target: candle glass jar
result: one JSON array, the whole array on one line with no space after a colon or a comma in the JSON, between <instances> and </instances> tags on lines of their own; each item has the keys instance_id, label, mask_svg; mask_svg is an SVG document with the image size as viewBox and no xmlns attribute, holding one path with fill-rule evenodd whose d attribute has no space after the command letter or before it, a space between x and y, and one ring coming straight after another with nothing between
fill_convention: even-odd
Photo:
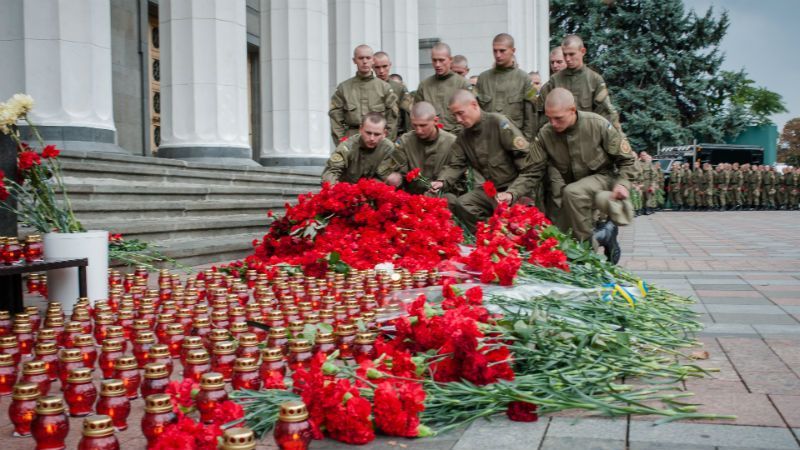
<instances>
[{"instance_id":1,"label":"candle glass jar","mask_svg":"<svg viewBox=\"0 0 800 450\"><path fill-rule=\"evenodd\" d=\"M26 239L25 243L24 252L24 257L26 261L30 263L32 262L43 261L43 250L44 248L42 240L41 235L29 235Z\"/></svg>"},{"instance_id":2,"label":"candle glass jar","mask_svg":"<svg viewBox=\"0 0 800 450\"><path fill-rule=\"evenodd\" d=\"M60 397L52 396L40 397L37 401L37 405L35 410L36 416L31 425L31 431L36 443L36 450L62 450L66 448L65 444L65 440L69 432L69 421L65 413L64 402Z\"/></svg>"},{"instance_id":3,"label":"candle glass jar","mask_svg":"<svg viewBox=\"0 0 800 450\"><path fill-rule=\"evenodd\" d=\"M353 347L355 343L356 335L356 329L355 325L349 324L340 324L337 328L335 334L335 339L337 347L339 351L339 359L346 360L354 358L353 351Z\"/></svg>"},{"instance_id":4,"label":"candle glass jar","mask_svg":"<svg viewBox=\"0 0 800 450\"><path fill-rule=\"evenodd\" d=\"M29 355L32 353L34 341L32 328L29 322L22 323L20 322L16 322L13 327L13 332L17 339L17 341L20 355Z\"/></svg>"},{"instance_id":5,"label":"candle glass jar","mask_svg":"<svg viewBox=\"0 0 800 450\"><path fill-rule=\"evenodd\" d=\"M2 257L3 261L6 265L10 265L17 264L21 262L23 257L23 248L19 243L18 239L14 237L7 238L5 245L2 248Z\"/></svg>"},{"instance_id":6,"label":"candle glass jar","mask_svg":"<svg viewBox=\"0 0 800 450\"><path fill-rule=\"evenodd\" d=\"M308 419L309 415L305 404L298 401L288 402L281 405L277 423L274 432L274 439L280 450L306 450L312 438L312 427Z\"/></svg>"},{"instance_id":7,"label":"candle glass jar","mask_svg":"<svg viewBox=\"0 0 800 450\"><path fill-rule=\"evenodd\" d=\"M233 365L236 359L234 347L232 342L225 341L223 342L217 342L214 348L212 362L212 370L223 375L225 381L229 381L232 379Z\"/></svg>"},{"instance_id":8,"label":"candle glass jar","mask_svg":"<svg viewBox=\"0 0 800 450\"><path fill-rule=\"evenodd\" d=\"M173 368L173 364L172 359L170 355L168 346L164 344L154 344L151 348L148 357L148 364L154 363L166 365L168 376L171 375Z\"/></svg>"},{"instance_id":9,"label":"candle glass jar","mask_svg":"<svg viewBox=\"0 0 800 450\"><path fill-rule=\"evenodd\" d=\"M237 357L244 358L258 358L260 354L261 350L258 346L258 338L256 334L247 332L248 333L242 333L239 337L239 344L236 353Z\"/></svg>"},{"instance_id":10,"label":"candle glass jar","mask_svg":"<svg viewBox=\"0 0 800 450\"><path fill-rule=\"evenodd\" d=\"M114 362L119 357L123 356L122 345L122 341L117 339L106 339L103 343L101 349L102 350L98 360L98 364L101 370L103 378L107 379L112 377L115 369Z\"/></svg>"},{"instance_id":11,"label":"candle glass jar","mask_svg":"<svg viewBox=\"0 0 800 450\"><path fill-rule=\"evenodd\" d=\"M200 420L204 423L209 424L214 422L214 409L221 403L228 399L228 395L225 389L225 383L222 375L215 372L209 372L202 375L200 381L200 390L197 395L195 400L197 408L200 413Z\"/></svg>"},{"instance_id":12,"label":"candle glass jar","mask_svg":"<svg viewBox=\"0 0 800 450\"><path fill-rule=\"evenodd\" d=\"M144 366L144 380L142 383L140 388L142 396L146 398L150 395L164 393L169 383L169 373L167 367L161 363L151 363Z\"/></svg>"},{"instance_id":13,"label":"candle glass jar","mask_svg":"<svg viewBox=\"0 0 800 450\"><path fill-rule=\"evenodd\" d=\"M120 445L117 438L114 433L115 429L111 418L106 415L99 415L97 416L84 419L83 426L82 437L78 445L78 450L120 450Z\"/></svg>"},{"instance_id":14,"label":"candle glass jar","mask_svg":"<svg viewBox=\"0 0 800 450\"><path fill-rule=\"evenodd\" d=\"M93 368L98 357L98 353L95 347L95 343L92 335L88 334L82 334L75 337L75 348L80 350L83 363L85 368Z\"/></svg>"},{"instance_id":15,"label":"candle glass jar","mask_svg":"<svg viewBox=\"0 0 800 450\"><path fill-rule=\"evenodd\" d=\"M254 450L256 446L256 439L253 431L244 427L234 428L226 429L223 433L221 450Z\"/></svg>"},{"instance_id":16,"label":"candle glass jar","mask_svg":"<svg viewBox=\"0 0 800 450\"><path fill-rule=\"evenodd\" d=\"M114 378L122 381L126 391L127 399L134 399L138 397L138 393L141 382L141 377L136 360L131 356L124 356L119 358L115 362L115 369Z\"/></svg>"},{"instance_id":17,"label":"candle glass jar","mask_svg":"<svg viewBox=\"0 0 800 450\"><path fill-rule=\"evenodd\" d=\"M22 356L19 349L18 344L17 337L14 335L8 335L0 337L0 354L6 354L11 356L13 360L15 365L19 365Z\"/></svg>"},{"instance_id":18,"label":"candle glass jar","mask_svg":"<svg viewBox=\"0 0 800 450\"><path fill-rule=\"evenodd\" d=\"M376 353L375 344L376 338L374 334L370 333L358 333L356 337L353 349L353 354L357 363L360 363L364 361L371 361L376 358Z\"/></svg>"},{"instance_id":19,"label":"candle glass jar","mask_svg":"<svg viewBox=\"0 0 800 450\"><path fill-rule=\"evenodd\" d=\"M58 371L58 375L62 390L65 388L67 382L67 378L70 372L79 368L85 368L80 350L76 348L71 349L62 349L59 358Z\"/></svg>"},{"instance_id":20,"label":"candle glass jar","mask_svg":"<svg viewBox=\"0 0 800 450\"><path fill-rule=\"evenodd\" d=\"M100 395L95 410L97 414L107 415L111 418L114 428L118 431L123 431L127 429L127 419L131 410L130 400L127 398L127 394L125 386L121 380L112 379L102 381Z\"/></svg>"},{"instance_id":21,"label":"candle glass jar","mask_svg":"<svg viewBox=\"0 0 800 450\"><path fill-rule=\"evenodd\" d=\"M189 351L183 366L183 377L191 379L196 382L200 382L202 375L211 371L211 367L210 356L206 350L201 348Z\"/></svg>"},{"instance_id":22,"label":"candle glass jar","mask_svg":"<svg viewBox=\"0 0 800 450\"><path fill-rule=\"evenodd\" d=\"M261 379L259 373L259 368L257 359L253 358L236 358L233 367L234 373L232 379L232 388L235 390L243 389L254 390L259 390L261 387Z\"/></svg>"},{"instance_id":23,"label":"candle glass jar","mask_svg":"<svg viewBox=\"0 0 800 450\"><path fill-rule=\"evenodd\" d=\"M181 360L182 364L185 364L187 356L190 351L195 350L204 349L202 339L198 336L186 336L181 346Z\"/></svg>"},{"instance_id":24,"label":"candle glass jar","mask_svg":"<svg viewBox=\"0 0 800 450\"><path fill-rule=\"evenodd\" d=\"M51 379L47 372L47 369L45 363L41 361L28 361L23 364L23 372L20 380L21 382L34 383L38 385L41 396L46 396L49 392L51 385Z\"/></svg>"},{"instance_id":25,"label":"candle glass jar","mask_svg":"<svg viewBox=\"0 0 800 450\"><path fill-rule=\"evenodd\" d=\"M269 334L267 341L267 347L274 348L280 348L284 355L288 353L288 332L287 328L283 327L275 327L270 329Z\"/></svg>"},{"instance_id":26,"label":"candle glass jar","mask_svg":"<svg viewBox=\"0 0 800 450\"><path fill-rule=\"evenodd\" d=\"M14 430L13 435L17 437L31 436L31 425L35 416L36 400L40 397L38 385L31 383L17 383L13 389L12 400L8 411L10 420L14 426Z\"/></svg>"},{"instance_id":27,"label":"candle glass jar","mask_svg":"<svg viewBox=\"0 0 800 450\"><path fill-rule=\"evenodd\" d=\"M0 354L0 396L10 395L13 391L13 387L17 381L17 367L11 355Z\"/></svg>"},{"instance_id":28,"label":"candle glass jar","mask_svg":"<svg viewBox=\"0 0 800 450\"><path fill-rule=\"evenodd\" d=\"M172 408L171 397L167 394L152 394L145 399L145 414L142 418L141 427L142 432L147 440L148 448L155 444L156 440L162 435L167 425L177 422L177 417Z\"/></svg>"},{"instance_id":29,"label":"candle glass jar","mask_svg":"<svg viewBox=\"0 0 800 450\"><path fill-rule=\"evenodd\" d=\"M180 356L182 344L184 340L184 329L182 325L178 323L172 323L167 326L166 333L165 343L168 347L169 355L174 359L178 359Z\"/></svg>"},{"instance_id":30,"label":"candle glass jar","mask_svg":"<svg viewBox=\"0 0 800 450\"><path fill-rule=\"evenodd\" d=\"M308 369L308 368L313 357L312 350L312 345L310 341L303 339L297 339L290 341L289 346L290 354L289 352L288 363L289 367L292 371L296 371L301 368Z\"/></svg>"},{"instance_id":31,"label":"candle glass jar","mask_svg":"<svg viewBox=\"0 0 800 450\"><path fill-rule=\"evenodd\" d=\"M135 339L132 351L136 359L139 368L143 368L149 361L149 353L153 345L155 345L155 334L149 331L142 331L137 334Z\"/></svg>"},{"instance_id":32,"label":"candle glass jar","mask_svg":"<svg viewBox=\"0 0 800 450\"><path fill-rule=\"evenodd\" d=\"M49 379L53 380L58 379L58 368L59 362L57 352L57 347L55 342L40 342L34 345L35 360L44 362Z\"/></svg>"},{"instance_id":33,"label":"candle glass jar","mask_svg":"<svg viewBox=\"0 0 800 450\"><path fill-rule=\"evenodd\" d=\"M69 414L73 417L79 417L86 416L92 413L98 395L97 390L92 381L92 370L87 368L79 368L70 372L67 378L67 384L64 390L64 397L69 407Z\"/></svg>"}]
</instances>

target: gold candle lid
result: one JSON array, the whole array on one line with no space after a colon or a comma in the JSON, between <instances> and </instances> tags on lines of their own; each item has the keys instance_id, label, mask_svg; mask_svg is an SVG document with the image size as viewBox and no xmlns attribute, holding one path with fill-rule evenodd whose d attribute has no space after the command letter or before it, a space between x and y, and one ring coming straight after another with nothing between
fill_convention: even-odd
<instances>
[{"instance_id":1,"label":"gold candle lid","mask_svg":"<svg viewBox=\"0 0 800 450\"><path fill-rule=\"evenodd\" d=\"M47 328L41 329L37 332L37 341L41 342L42 341L51 341L56 339L56 330L51 328Z\"/></svg>"},{"instance_id":2,"label":"gold candle lid","mask_svg":"<svg viewBox=\"0 0 800 450\"><path fill-rule=\"evenodd\" d=\"M167 366L162 363L149 363L144 366L144 377L147 379L159 379L164 378L169 376L169 372Z\"/></svg>"},{"instance_id":3,"label":"gold candle lid","mask_svg":"<svg viewBox=\"0 0 800 450\"><path fill-rule=\"evenodd\" d=\"M53 354L57 352L57 346L55 342L49 341L45 341L41 342L37 342L34 347L34 351L37 356Z\"/></svg>"},{"instance_id":4,"label":"gold candle lid","mask_svg":"<svg viewBox=\"0 0 800 450\"><path fill-rule=\"evenodd\" d=\"M45 322L45 326L52 328L59 328L64 326L64 321L62 317L55 315L51 316L49 311ZM57 312L53 312L53 314L60 314Z\"/></svg>"},{"instance_id":5,"label":"gold candle lid","mask_svg":"<svg viewBox=\"0 0 800 450\"><path fill-rule=\"evenodd\" d=\"M123 356L118 358L114 361L114 365L115 369L120 370L125 370L136 369L138 366L137 362L134 356Z\"/></svg>"},{"instance_id":6,"label":"gold candle lid","mask_svg":"<svg viewBox=\"0 0 800 450\"><path fill-rule=\"evenodd\" d=\"M280 405L280 410L278 420L284 422L300 422L308 419L309 414L305 403L298 401L289 401L291 402L286 402Z\"/></svg>"},{"instance_id":7,"label":"gold candle lid","mask_svg":"<svg viewBox=\"0 0 800 450\"><path fill-rule=\"evenodd\" d=\"M123 347L123 341L119 339L106 339L102 341L102 346L101 348L103 352L121 351Z\"/></svg>"},{"instance_id":8,"label":"gold candle lid","mask_svg":"<svg viewBox=\"0 0 800 450\"><path fill-rule=\"evenodd\" d=\"M239 337L239 346L258 346L258 338L256 334L247 332L249 333L242 333Z\"/></svg>"},{"instance_id":9,"label":"gold candle lid","mask_svg":"<svg viewBox=\"0 0 800 450\"><path fill-rule=\"evenodd\" d=\"M95 323L97 325L109 325L114 323L114 317L110 314L101 314L96 318Z\"/></svg>"},{"instance_id":10,"label":"gold candle lid","mask_svg":"<svg viewBox=\"0 0 800 450\"><path fill-rule=\"evenodd\" d=\"M213 352L216 355L220 355L231 354L235 352L235 350L233 342L227 341L223 341L219 342L215 342Z\"/></svg>"},{"instance_id":11,"label":"gold candle lid","mask_svg":"<svg viewBox=\"0 0 800 450\"><path fill-rule=\"evenodd\" d=\"M24 323L20 322L15 322L13 326L13 332L16 333L28 333L32 332L32 327L31 323L27 322Z\"/></svg>"},{"instance_id":12,"label":"gold candle lid","mask_svg":"<svg viewBox=\"0 0 800 450\"><path fill-rule=\"evenodd\" d=\"M223 441L222 448L224 450L253 450L256 446L256 442L254 432L248 428L244 427L239 428L232 428L225 430L222 437Z\"/></svg>"},{"instance_id":13,"label":"gold candle lid","mask_svg":"<svg viewBox=\"0 0 800 450\"><path fill-rule=\"evenodd\" d=\"M121 396L126 394L126 389L124 384L122 380L116 379L108 379L101 381L101 389L100 396L111 397Z\"/></svg>"},{"instance_id":14,"label":"gold candle lid","mask_svg":"<svg viewBox=\"0 0 800 450\"><path fill-rule=\"evenodd\" d=\"M145 344L148 343L155 343L155 334L150 331L140 331L137 335L135 339L135 343Z\"/></svg>"},{"instance_id":15,"label":"gold candle lid","mask_svg":"<svg viewBox=\"0 0 800 450\"><path fill-rule=\"evenodd\" d=\"M188 352L186 358L186 364L201 364L206 363L210 361L210 357L208 353L205 349L193 349Z\"/></svg>"},{"instance_id":16,"label":"gold candle lid","mask_svg":"<svg viewBox=\"0 0 800 450\"><path fill-rule=\"evenodd\" d=\"M286 328L284 327L272 327L269 331L269 337L276 338L281 338L286 337L288 336L288 332Z\"/></svg>"},{"instance_id":17,"label":"gold candle lid","mask_svg":"<svg viewBox=\"0 0 800 450\"><path fill-rule=\"evenodd\" d=\"M0 367L4 367L11 366L15 365L12 354L0 354Z\"/></svg>"},{"instance_id":18,"label":"gold candle lid","mask_svg":"<svg viewBox=\"0 0 800 450\"><path fill-rule=\"evenodd\" d=\"M170 323L174 322L175 318L173 314L169 313L162 313L164 314L159 314L158 317L157 322L160 323Z\"/></svg>"},{"instance_id":19,"label":"gold candle lid","mask_svg":"<svg viewBox=\"0 0 800 450\"><path fill-rule=\"evenodd\" d=\"M204 390L215 390L223 388L225 384L223 375L219 373L215 372L208 372L201 375L200 382L200 388Z\"/></svg>"},{"instance_id":20,"label":"gold candle lid","mask_svg":"<svg viewBox=\"0 0 800 450\"><path fill-rule=\"evenodd\" d=\"M23 363L23 375L35 375L42 374L47 372L47 367L44 361L30 361Z\"/></svg>"},{"instance_id":21,"label":"gold candle lid","mask_svg":"<svg viewBox=\"0 0 800 450\"><path fill-rule=\"evenodd\" d=\"M250 372L258 370L258 363L255 358L245 357L235 358L233 369L237 372Z\"/></svg>"},{"instance_id":22,"label":"gold candle lid","mask_svg":"<svg viewBox=\"0 0 800 450\"><path fill-rule=\"evenodd\" d=\"M109 338L118 338L123 336L124 334L124 329L122 326L116 325L109 325L106 330L106 336Z\"/></svg>"},{"instance_id":23,"label":"gold candle lid","mask_svg":"<svg viewBox=\"0 0 800 450\"><path fill-rule=\"evenodd\" d=\"M151 358L158 358L167 357L170 355L169 351L169 347L165 344L153 344L150 349L148 356Z\"/></svg>"},{"instance_id":24,"label":"gold candle lid","mask_svg":"<svg viewBox=\"0 0 800 450\"><path fill-rule=\"evenodd\" d=\"M62 349L59 358L62 362L73 362L82 361L82 354L80 350L75 348L70 349Z\"/></svg>"},{"instance_id":25,"label":"gold candle lid","mask_svg":"<svg viewBox=\"0 0 800 450\"><path fill-rule=\"evenodd\" d=\"M319 344L320 343L330 343L334 342L334 335L333 333L325 332L321 332L317 334L315 339L315 343Z\"/></svg>"},{"instance_id":26,"label":"gold candle lid","mask_svg":"<svg viewBox=\"0 0 800 450\"><path fill-rule=\"evenodd\" d=\"M68 322L65 328L65 332L70 333L81 332L83 329L83 325L79 322L71 321L69 322Z\"/></svg>"},{"instance_id":27,"label":"gold candle lid","mask_svg":"<svg viewBox=\"0 0 800 450\"><path fill-rule=\"evenodd\" d=\"M14 318L14 322L19 323L30 323L30 316L28 313L22 312L23 313L19 313L15 314Z\"/></svg>"},{"instance_id":28,"label":"gold candle lid","mask_svg":"<svg viewBox=\"0 0 800 450\"><path fill-rule=\"evenodd\" d=\"M279 320L283 320L283 313L279 310L272 310L267 313L267 319L271 321Z\"/></svg>"},{"instance_id":29,"label":"gold candle lid","mask_svg":"<svg viewBox=\"0 0 800 450\"><path fill-rule=\"evenodd\" d=\"M31 400L36 399L40 396L39 387L38 383L24 382L22 383L18 383L14 385L13 390L12 399L17 400Z\"/></svg>"},{"instance_id":30,"label":"gold candle lid","mask_svg":"<svg viewBox=\"0 0 800 450\"><path fill-rule=\"evenodd\" d=\"M351 324L341 324L337 327L335 335L339 335L343 336L346 335L352 335L356 333L357 328L355 325Z\"/></svg>"},{"instance_id":31,"label":"gold candle lid","mask_svg":"<svg viewBox=\"0 0 800 450\"><path fill-rule=\"evenodd\" d=\"M37 403L35 411L37 415L50 415L59 414L63 413L65 409L64 402L62 398L57 396L46 396L37 399Z\"/></svg>"},{"instance_id":32,"label":"gold candle lid","mask_svg":"<svg viewBox=\"0 0 800 450\"><path fill-rule=\"evenodd\" d=\"M169 394L162 393L160 394L152 394L146 397L145 402L145 413L157 413L172 412L172 407L171 398Z\"/></svg>"},{"instance_id":33,"label":"gold candle lid","mask_svg":"<svg viewBox=\"0 0 800 450\"><path fill-rule=\"evenodd\" d=\"M289 322L288 326L288 330L294 335L296 335L302 332L305 326L305 322L301 320L295 320L297 321L293 321Z\"/></svg>"},{"instance_id":34,"label":"gold candle lid","mask_svg":"<svg viewBox=\"0 0 800 450\"><path fill-rule=\"evenodd\" d=\"M262 358L265 361L270 361L270 362L282 360L284 355L280 348L271 347L269 348L263 348L261 352Z\"/></svg>"},{"instance_id":35,"label":"gold candle lid","mask_svg":"<svg viewBox=\"0 0 800 450\"><path fill-rule=\"evenodd\" d=\"M6 335L8 336L4 336L0 337L0 348L6 348L17 347L18 345L18 341L16 336L14 335Z\"/></svg>"},{"instance_id":36,"label":"gold candle lid","mask_svg":"<svg viewBox=\"0 0 800 450\"><path fill-rule=\"evenodd\" d=\"M171 323L173 324L169 324L166 328L166 334L171 335L179 335L184 333L184 328L181 324L175 323Z\"/></svg>"},{"instance_id":37,"label":"gold candle lid","mask_svg":"<svg viewBox=\"0 0 800 450\"><path fill-rule=\"evenodd\" d=\"M93 346L95 345L94 339L92 335L88 334L81 334L74 337L74 345L78 347Z\"/></svg>"},{"instance_id":38,"label":"gold candle lid","mask_svg":"<svg viewBox=\"0 0 800 450\"><path fill-rule=\"evenodd\" d=\"M210 326L210 322L208 317L203 316L199 316L194 319L193 326L195 328L205 328Z\"/></svg>"},{"instance_id":39,"label":"gold candle lid","mask_svg":"<svg viewBox=\"0 0 800 450\"><path fill-rule=\"evenodd\" d=\"M37 315L39 314L39 310L37 306L26 306L24 309L26 314L33 315Z\"/></svg>"},{"instance_id":40,"label":"gold candle lid","mask_svg":"<svg viewBox=\"0 0 800 450\"><path fill-rule=\"evenodd\" d=\"M215 328L211 330L209 336L209 340L214 341L227 341L230 335L228 330L221 328Z\"/></svg>"},{"instance_id":41,"label":"gold candle lid","mask_svg":"<svg viewBox=\"0 0 800 450\"><path fill-rule=\"evenodd\" d=\"M310 341L303 339L294 339L289 342L289 347L291 352L295 352L296 353L310 351L312 347L312 345Z\"/></svg>"},{"instance_id":42,"label":"gold candle lid","mask_svg":"<svg viewBox=\"0 0 800 450\"><path fill-rule=\"evenodd\" d=\"M371 333L358 333L355 342L357 344L374 344L376 340L376 338L375 334Z\"/></svg>"},{"instance_id":43,"label":"gold candle lid","mask_svg":"<svg viewBox=\"0 0 800 450\"><path fill-rule=\"evenodd\" d=\"M81 383L88 382L92 380L92 369L84 367L80 367L69 371L67 378L67 382L74 383Z\"/></svg>"},{"instance_id":44,"label":"gold candle lid","mask_svg":"<svg viewBox=\"0 0 800 450\"><path fill-rule=\"evenodd\" d=\"M182 343L181 347L185 349L194 349L203 347L202 338L198 336L186 336Z\"/></svg>"},{"instance_id":45,"label":"gold candle lid","mask_svg":"<svg viewBox=\"0 0 800 450\"><path fill-rule=\"evenodd\" d=\"M6 320L10 319L10 312L8 311L0 311L0 320Z\"/></svg>"},{"instance_id":46,"label":"gold candle lid","mask_svg":"<svg viewBox=\"0 0 800 450\"><path fill-rule=\"evenodd\" d=\"M243 333L248 331L248 325L244 322L233 322L230 326L230 331L232 332Z\"/></svg>"},{"instance_id":47,"label":"gold candle lid","mask_svg":"<svg viewBox=\"0 0 800 450\"><path fill-rule=\"evenodd\" d=\"M111 417L104 415L98 415L96 416L84 418L82 434L87 437L101 437L112 436L115 431Z\"/></svg>"},{"instance_id":48,"label":"gold candle lid","mask_svg":"<svg viewBox=\"0 0 800 450\"><path fill-rule=\"evenodd\" d=\"M145 319L135 319L133 323L132 328L138 330L146 330L150 329L150 324L149 320ZM143 312L144 308L142 308L141 310L140 308L140 313Z\"/></svg>"}]
</instances>

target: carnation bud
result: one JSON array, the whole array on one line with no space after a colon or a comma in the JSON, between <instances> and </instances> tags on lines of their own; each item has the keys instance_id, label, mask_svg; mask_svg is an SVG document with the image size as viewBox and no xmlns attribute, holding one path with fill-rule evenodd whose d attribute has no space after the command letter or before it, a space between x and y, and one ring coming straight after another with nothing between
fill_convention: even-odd
<instances>
[{"instance_id":1,"label":"carnation bud","mask_svg":"<svg viewBox=\"0 0 800 450\"><path fill-rule=\"evenodd\" d=\"M347 392L343 397L343 399L342 404L346 404L349 400L349 399L353 397L353 395L349 392Z\"/></svg>"},{"instance_id":2,"label":"carnation bud","mask_svg":"<svg viewBox=\"0 0 800 450\"><path fill-rule=\"evenodd\" d=\"M424 425L420 424L418 427L417 432L417 436L415 437L431 437L436 435L436 433L430 428Z\"/></svg>"},{"instance_id":3,"label":"carnation bud","mask_svg":"<svg viewBox=\"0 0 800 450\"><path fill-rule=\"evenodd\" d=\"M339 368L334 364L329 362L325 362L322 367L322 371L324 375L334 375L338 373L339 372Z\"/></svg>"},{"instance_id":4,"label":"carnation bud","mask_svg":"<svg viewBox=\"0 0 800 450\"><path fill-rule=\"evenodd\" d=\"M377 380L375 379L380 379L384 378L384 374L378 370L373 368L371 368L367 370L366 374L368 379Z\"/></svg>"}]
</instances>

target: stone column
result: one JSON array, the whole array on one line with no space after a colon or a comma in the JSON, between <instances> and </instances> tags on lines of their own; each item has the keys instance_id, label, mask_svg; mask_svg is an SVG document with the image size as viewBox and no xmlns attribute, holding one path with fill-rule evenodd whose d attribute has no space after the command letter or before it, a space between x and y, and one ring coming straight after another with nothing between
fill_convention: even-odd
<instances>
[{"instance_id":1,"label":"stone column","mask_svg":"<svg viewBox=\"0 0 800 450\"><path fill-rule=\"evenodd\" d=\"M261 153L261 163L266 166L322 166L330 155L330 128L328 116L329 98L328 35L328 13L327 2L318 0L261 0L261 39L260 54L261 76L262 122L263 135Z\"/></svg>"},{"instance_id":2,"label":"stone column","mask_svg":"<svg viewBox=\"0 0 800 450\"><path fill-rule=\"evenodd\" d=\"M549 0L535 0L536 8L536 17L535 22L537 51L536 52L537 69L542 77L542 81L546 82L549 78L550 73L549 64L550 38L549 21Z\"/></svg>"},{"instance_id":3,"label":"stone column","mask_svg":"<svg viewBox=\"0 0 800 450\"><path fill-rule=\"evenodd\" d=\"M161 42L161 54L162 142L158 152L159 157L180 159L190 161L234 165L259 165L252 158L248 132L247 50L246 33L246 0L161 0L159 7L159 23Z\"/></svg>"},{"instance_id":4,"label":"stone column","mask_svg":"<svg viewBox=\"0 0 800 450\"><path fill-rule=\"evenodd\" d=\"M362 44L367 44L377 51L381 49L381 7L380 0L329 0L330 21L331 57L331 76L330 85L333 89L339 83L355 75L356 70L352 60L355 47Z\"/></svg>"},{"instance_id":5,"label":"stone column","mask_svg":"<svg viewBox=\"0 0 800 450\"><path fill-rule=\"evenodd\" d=\"M106 0L42 0L36 1L8 0L3 2L0 17L0 58L3 62L3 70L0 79L0 101L4 101L16 92L24 92L33 97L35 104L31 117L45 140L63 149L72 150L110 152L124 152L116 143L116 133L113 116L110 11L110 3ZM23 138L30 139L25 126L21 128Z\"/></svg>"},{"instance_id":6,"label":"stone column","mask_svg":"<svg viewBox=\"0 0 800 450\"><path fill-rule=\"evenodd\" d=\"M419 83L419 33L418 0L381 0L382 45L381 49L389 54L393 64L392 71L401 75L408 90L415 90Z\"/></svg>"}]
</instances>

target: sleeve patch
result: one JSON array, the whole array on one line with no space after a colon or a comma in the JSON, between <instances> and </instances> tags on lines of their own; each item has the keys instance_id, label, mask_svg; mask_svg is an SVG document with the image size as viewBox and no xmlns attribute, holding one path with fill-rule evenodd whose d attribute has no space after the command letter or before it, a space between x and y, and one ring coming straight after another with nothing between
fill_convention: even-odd
<instances>
[{"instance_id":1,"label":"sleeve patch","mask_svg":"<svg viewBox=\"0 0 800 450\"><path fill-rule=\"evenodd\" d=\"M595 98L595 102L597 103L601 103L606 100L608 96L608 92L607 88L603 85L599 90Z\"/></svg>"},{"instance_id":2,"label":"sleeve patch","mask_svg":"<svg viewBox=\"0 0 800 450\"><path fill-rule=\"evenodd\" d=\"M629 154L633 151L632 150L631 146L627 139L623 138L621 143L620 146L621 152L624 154Z\"/></svg>"},{"instance_id":3,"label":"sleeve patch","mask_svg":"<svg viewBox=\"0 0 800 450\"><path fill-rule=\"evenodd\" d=\"M522 136L518 136L513 139L513 144L514 148L518 150L522 150L526 149L529 145L528 141L523 137Z\"/></svg>"},{"instance_id":4,"label":"sleeve patch","mask_svg":"<svg viewBox=\"0 0 800 450\"><path fill-rule=\"evenodd\" d=\"M330 157L331 162L336 163L342 162L343 160L343 158L341 154L337 152L337 153L332 154L331 159Z\"/></svg>"}]
</instances>

